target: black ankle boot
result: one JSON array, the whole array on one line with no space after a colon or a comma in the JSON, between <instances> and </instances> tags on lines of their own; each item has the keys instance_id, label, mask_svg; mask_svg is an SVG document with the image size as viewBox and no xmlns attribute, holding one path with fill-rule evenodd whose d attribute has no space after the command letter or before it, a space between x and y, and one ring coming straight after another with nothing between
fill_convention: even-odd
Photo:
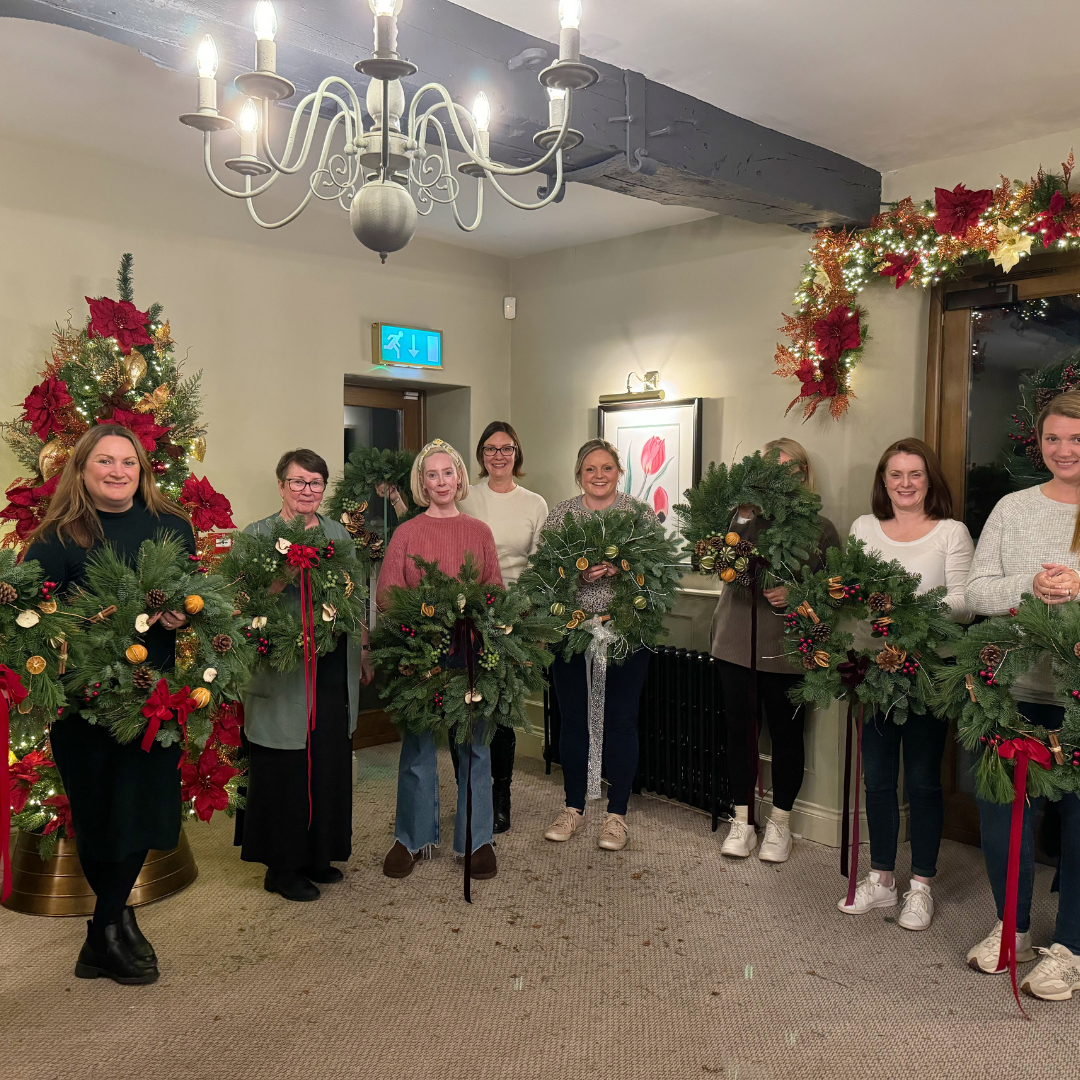
<instances>
[{"instance_id":1,"label":"black ankle boot","mask_svg":"<svg viewBox=\"0 0 1080 1080\"><path fill-rule=\"evenodd\" d=\"M134 910L129 905L123 909L119 925L122 938L129 951L138 959L148 964L157 965L157 958L153 947L143 934L136 921Z\"/></svg>"},{"instance_id":2,"label":"black ankle boot","mask_svg":"<svg viewBox=\"0 0 1080 1080\"><path fill-rule=\"evenodd\" d=\"M320 891L311 881L294 870L280 870L268 867L264 880L265 891L277 893L288 900L296 902L305 902L317 900L320 895Z\"/></svg>"},{"instance_id":3,"label":"black ankle boot","mask_svg":"<svg viewBox=\"0 0 1080 1080\"><path fill-rule=\"evenodd\" d=\"M511 792L510 794L511 781L507 779L493 782L493 806L494 816L493 833L498 834L504 833L510 829Z\"/></svg>"},{"instance_id":4,"label":"black ankle boot","mask_svg":"<svg viewBox=\"0 0 1080 1080\"><path fill-rule=\"evenodd\" d=\"M95 930L91 921L87 921L87 938L80 952L75 969L75 976L84 979L107 977L118 983L128 985L153 983L158 979L159 973L156 964L149 964L137 958L125 944L119 922L110 924L100 930Z\"/></svg>"},{"instance_id":5,"label":"black ankle boot","mask_svg":"<svg viewBox=\"0 0 1080 1080\"><path fill-rule=\"evenodd\" d=\"M330 884L342 882L344 876L341 870L329 864L323 868L305 867L300 869L299 874L313 883L324 884Z\"/></svg>"}]
</instances>

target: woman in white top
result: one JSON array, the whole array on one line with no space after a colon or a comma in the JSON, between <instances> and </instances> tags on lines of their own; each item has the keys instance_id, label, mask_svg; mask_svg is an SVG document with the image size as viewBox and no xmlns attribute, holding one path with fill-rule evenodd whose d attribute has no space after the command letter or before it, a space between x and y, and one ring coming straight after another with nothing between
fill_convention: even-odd
<instances>
[{"instance_id":1,"label":"woman in white top","mask_svg":"<svg viewBox=\"0 0 1080 1080\"><path fill-rule=\"evenodd\" d=\"M925 930L931 925L934 909L929 883L935 874L943 822L943 795L939 776L948 726L929 713L911 713L903 726L878 713L864 725L863 746L867 820L871 853L871 871L858 886L851 906L842 898L837 904L844 913L861 914L874 909L894 907L898 902L894 871L899 829L898 778L902 751L910 810L911 880L897 923L907 930ZM895 560L921 579L919 593L944 585L947 589L946 602L955 621L971 621L965 606L965 587L975 548L965 524L952 518L952 496L935 452L921 439L907 438L894 443L884 452L876 470L871 499L873 513L857 518L850 533L887 560Z\"/></svg>"},{"instance_id":2,"label":"woman in white top","mask_svg":"<svg viewBox=\"0 0 1080 1080\"><path fill-rule=\"evenodd\" d=\"M476 446L476 459L479 465L481 482L470 486L469 495L460 505L460 510L486 523L494 535L504 586L508 587L517 580L538 543L542 527L548 515L548 507L543 497L517 484L514 479L522 475L523 455L520 442L512 426L506 421L493 421L484 430ZM498 725L491 746L494 816L494 833L506 832L510 826L510 793L516 745L514 728Z\"/></svg>"}]
</instances>

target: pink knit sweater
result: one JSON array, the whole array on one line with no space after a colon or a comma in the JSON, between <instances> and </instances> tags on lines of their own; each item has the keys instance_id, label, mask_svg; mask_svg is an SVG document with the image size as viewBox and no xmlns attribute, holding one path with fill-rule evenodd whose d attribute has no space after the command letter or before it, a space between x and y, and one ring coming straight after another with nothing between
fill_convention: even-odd
<instances>
[{"instance_id":1,"label":"pink knit sweater","mask_svg":"<svg viewBox=\"0 0 1080 1080\"><path fill-rule=\"evenodd\" d=\"M480 583L503 585L496 547L490 528L484 523L463 513L451 518L435 518L425 512L399 525L391 537L379 572L376 598L379 609L384 610L388 600L389 589L393 586L416 587L423 576L411 557L416 555L429 562L437 562L441 571L454 577L458 574L466 553L471 551L480 574Z\"/></svg>"}]
</instances>

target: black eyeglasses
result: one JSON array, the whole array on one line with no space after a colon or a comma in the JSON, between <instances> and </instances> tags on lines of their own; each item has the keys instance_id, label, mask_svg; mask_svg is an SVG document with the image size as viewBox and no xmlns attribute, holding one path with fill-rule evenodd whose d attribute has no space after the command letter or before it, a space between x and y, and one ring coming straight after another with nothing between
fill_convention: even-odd
<instances>
[{"instance_id":1,"label":"black eyeglasses","mask_svg":"<svg viewBox=\"0 0 1080 1080\"><path fill-rule=\"evenodd\" d=\"M326 487L326 483L322 480L306 481L299 479L291 478L287 478L284 482L292 491L298 493L307 488L314 494L322 493Z\"/></svg>"},{"instance_id":2,"label":"black eyeglasses","mask_svg":"<svg viewBox=\"0 0 1080 1080\"><path fill-rule=\"evenodd\" d=\"M513 444L506 446L500 446L484 445L482 449L485 457L493 458L499 456L508 457L515 456L517 447Z\"/></svg>"}]
</instances>

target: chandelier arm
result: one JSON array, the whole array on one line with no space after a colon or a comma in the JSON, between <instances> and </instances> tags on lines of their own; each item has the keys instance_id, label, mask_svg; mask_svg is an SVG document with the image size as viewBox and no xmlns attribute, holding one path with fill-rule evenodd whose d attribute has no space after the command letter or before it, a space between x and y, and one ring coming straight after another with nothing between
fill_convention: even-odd
<instances>
[{"instance_id":1,"label":"chandelier arm","mask_svg":"<svg viewBox=\"0 0 1080 1080\"><path fill-rule=\"evenodd\" d=\"M540 209L548 205L556 199L563 186L563 166L561 152L556 156L556 166L555 183L547 196L536 203L523 203L512 196L504 189L490 172L486 172L487 177L499 195L507 202L518 209L527 210L535 210Z\"/></svg>"},{"instance_id":2,"label":"chandelier arm","mask_svg":"<svg viewBox=\"0 0 1080 1080\"><path fill-rule=\"evenodd\" d=\"M216 188L223 193L233 198L247 200L259 196L271 187L277 181L279 173L271 173L269 179L258 188L252 191L250 185L250 177L246 178L245 191L237 191L224 184L215 174L212 167L210 142L211 132L204 132L204 165L208 176Z\"/></svg>"},{"instance_id":3,"label":"chandelier arm","mask_svg":"<svg viewBox=\"0 0 1080 1080\"><path fill-rule=\"evenodd\" d=\"M346 126L346 147L352 142L353 118L345 102L337 95L324 90L333 80L349 86L337 77L331 76L324 80L317 91L306 96L298 105L294 113L284 151L280 162L275 158L269 144L269 101L262 99L261 138L261 148L267 161L275 171L289 175L298 173L305 165L309 156L323 100L328 98L340 108L331 122L344 115ZM299 126L305 110L312 103L312 110L309 117L302 150L298 155L294 165L289 164Z\"/></svg>"},{"instance_id":4,"label":"chandelier arm","mask_svg":"<svg viewBox=\"0 0 1080 1080\"><path fill-rule=\"evenodd\" d=\"M477 130L473 116L461 105L453 101L444 87L436 83L428 83L418 90L410 103L408 128L411 142L418 142L415 134L417 127L417 103L422 95L430 91L438 94L443 99L426 108L422 119L431 118L438 109L445 108L458 139L465 152L473 162L484 168L486 172L504 176L528 175L540 169L554 158L561 148L562 140L568 130L571 116L572 91L568 90L566 94L564 114L558 138L544 155L536 161L525 167L511 167L503 166L477 153L471 144L476 142ZM468 139L458 120L459 111L466 117L473 134L472 140Z\"/></svg>"},{"instance_id":5,"label":"chandelier arm","mask_svg":"<svg viewBox=\"0 0 1080 1080\"><path fill-rule=\"evenodd\" d=\"M247 207L252 218L260 227L270 230L277 229L289 224L293 221L304 211L314 195L313 190L309 189L302 200L294 210L285 217L276 222L266 222L260 218L254 206L253 197L247 198ZM250 177L245 177L246 186L250 188Z\"/></svg>"},{"instance_id":6,"label":"chandelier arm","mask_svg":"<svg viewBox=\"0 0 1080 1080\"><path fill-rule=\"evenodd\" d=\"M479 178L477 188L476 216L472 224L468 225L464 223L459 213L457 199L453 199L452 206L455 221L460 230L469 233L473 232L478 228L481 223L483 208L484 182L483 178Z\"/></svg>"},{"instance_id":7,"label":"chandelier arm","mask_svg":"<svg viewBox=\"0 0 1080 1080\"><path fill-rule=\"evenodd\" d=\"M453 174L444 127L437 117L430 117L430 123L435 127L442 153L425 153L420 164L421 173L414 173L413 168L416 164L416 158L410 164L410 181L414 182L419 191L418 196L444 205L451 203L457 198L459 186ZM430 162L438 162L439 168L433 180L427 181L423 180L423 174L434 171L435 167ZM432 190L438 190L440 186L447 192L447 198L442 199L432 194ZM426 121L423 128L426 132Z\"/></svg>"}]
</instances>

